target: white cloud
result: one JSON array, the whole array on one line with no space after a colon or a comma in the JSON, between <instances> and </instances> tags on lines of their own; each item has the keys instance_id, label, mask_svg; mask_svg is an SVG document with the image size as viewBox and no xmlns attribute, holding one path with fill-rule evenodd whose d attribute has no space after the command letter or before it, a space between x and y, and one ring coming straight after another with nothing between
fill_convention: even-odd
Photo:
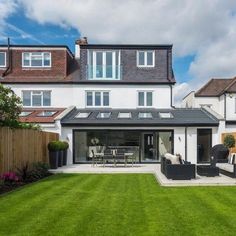
<instances>
[{"instance_id":1,"label":"white cloud","mask_svg":"<svg viewBox=\"0 0 236 236\"><path fill-rule=\"evenodd\" d=\"M176 92L180 88L187 90L198 88L204 82L213 76L219 77L220 76L226 77L236 75L235 58L236 60L236 34L235 30L236 22L236 0L230 0L225 1L219 0L164 0L105 0L101 1L95 0L17 0L18 3L22 5L28 17L42 24L50 23L64 27L74 27L84 36L88 36L90 42L105 43L174 43L174 53L175 57L195 54L195 58L190 67L189 72L194 79L186 84L181 84L176 87Z\"/></svg>"},{"instance_id":2,"label":"white cloud","mask_svg":"<svg viewBox=\"0 0 236 236\"><path fill-rule=\"evenodd\" d=\"M32 35L19 28L14 25L7 22L7 18L16 12L18 8L17 0L0 0L0 41L6 43L7 39L9 36L9 31L15 32L14 33L15 36L12 36L10 37L12 42L14 42L14 39L18 38L23 39L29 39L38 43L43 44L43 42L39 40ZM17 34L18 36L15 35Z\"/></svg>"},{"instance_id":3,"label":"white cloud","mask_svg":"<svg viewBox=\"0 0 236 236\"><path fill-rule=\"evenodd\" d=\"M5 33L6 25L6 20L11 14L15 12L17 6L15 1L7 0L0 0L0 38L2 39L6 37Z\"/></svg>"}]
</instances>

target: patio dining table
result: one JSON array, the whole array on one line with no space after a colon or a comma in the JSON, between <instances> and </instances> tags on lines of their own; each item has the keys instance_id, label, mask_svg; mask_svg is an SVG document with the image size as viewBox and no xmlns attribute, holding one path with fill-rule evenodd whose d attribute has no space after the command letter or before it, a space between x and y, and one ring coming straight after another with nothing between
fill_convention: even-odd
<instances>
[{"instance_id":1,"label":"patio dining table","mask_svg":"<svg viewBox=\"0 0 236 236\"><path fill-rule=\"evenodd\" d=\"M120 160L124 160L124 165L127 166L128 161L131 160L132 166L132 168L135 161L134 157L134 153L130 152L125 152L123 155L124 158L123 158L118 155L113 153L112 155L114 166L116 167L117 162ZM103 167L105 167L106 160L107 161L112 159L110 158L106 158L106 156L102 153L100 153L99 156L100 157L103 159Z\"/></svg>"}]
</instances>

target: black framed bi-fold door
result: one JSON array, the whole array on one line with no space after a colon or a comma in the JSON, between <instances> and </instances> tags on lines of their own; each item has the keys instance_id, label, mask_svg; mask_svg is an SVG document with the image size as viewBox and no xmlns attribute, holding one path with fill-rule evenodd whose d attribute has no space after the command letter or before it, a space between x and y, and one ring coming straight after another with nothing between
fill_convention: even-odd
<instances>
[{"instance_id":1,"label":"black framed bi-fold door","mask_svg":"<svg viewBox=\"0 0 236 236\"><path fill-rule=\"evenodd\" d=\"M197 132L197 162L200 163L206 163L210 161L210 155L212 144L212 129L198 129Z\"/></svg>"}]
</instances>

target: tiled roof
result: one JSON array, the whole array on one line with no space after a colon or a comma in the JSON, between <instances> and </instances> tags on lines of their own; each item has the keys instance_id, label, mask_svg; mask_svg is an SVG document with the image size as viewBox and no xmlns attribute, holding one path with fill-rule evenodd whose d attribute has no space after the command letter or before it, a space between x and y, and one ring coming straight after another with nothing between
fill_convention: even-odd
<instances>
[{"instance_id":1,"label":"tiled roof","mask_svg":"<svg viewBox=\"0 0 236 236\"><path fill-rule=\"evenodd\" d=\"M207 96L208 97L213 97L222 95L225 92L236 92L236 77L234 78L216 79L212 79L194 94L197 97L203 97Z\"/></svg>"},{"instance_id":2,"label":"tiled roof","mask_svg":"<svg viewBox=\"0 0 236 236\"><path fill-rule=\"evenodd\" d=\"M21 110L23 111L21 112L31 112L29 115L20 117L20 122L33 123L53 123L55 122L55 118L65 110L65 108L25 108ZM39 117L40 113L47 111L51 111L56 113L51 116L40 116Z\"/></svg>"},{"instance_id":3,"label":"tiled roof","mask_svg":"<svg viewBox=\"0 0 236 236\"><path fill-rule=\"evenodd\" d=\"M198 108L192 109L181 108L177 109L116 109L102 109L98 110L86 109L75 109L73 110L61 120L62 126L99 126L123 126L121 125L130 126L138 126L143 127L154 126L158 127L163 126L200 126L218 126L219 120L211 114L206 111L206 110ZM111 116L108 118L97 118L99 112L111 112ZM149 112L152 114L152 118L139 118L139 112ZM119 112L131 113L131 118L118 118ZM87 112L91 114L86 118L76 118L78 113ZM171 118L161 118L159 113L171 113Z\"/></svg>"}]
</instances>

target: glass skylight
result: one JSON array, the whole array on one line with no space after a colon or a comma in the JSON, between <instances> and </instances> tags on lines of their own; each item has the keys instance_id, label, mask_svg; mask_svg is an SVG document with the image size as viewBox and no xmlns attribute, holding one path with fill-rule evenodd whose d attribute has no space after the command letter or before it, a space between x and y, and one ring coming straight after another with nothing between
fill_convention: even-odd
<instances>
[{"instance_id":1,"label":"glass skylight","mask_svg":"<svg viewBox=\"0 0 236 236\"><path fill-rule=\"evenodd\" d=\"M118 117L119 118L131 118L131 113L129 112L119 112Z\"/></svg>"},{"instance_id":2,"label":"glass skylight","mask_svg":"<svg viewBox=\"0 0 236 236\"><path fill-rule=\"evenodd\" d=\"M168 112L159 112L160 119L161 118L167 118L168 119L173 118L173 117L172 113Z\"/></svg>"},{"instance_id":3,"label":"glass skylight","mask_svg":"<svg viewBox=\"0 0 236 236\"><path fill-rule=\"evenodd\" d=\"M77 118L88 118L91 112L80 112L74 117Z\"/></svg>"},{"instance_id":4,"label":"glass skylight","mask_svg":"<svg viewBox=\"0 0 236 236\"><path fill-rule=\"evenodd\" d=\"M40 113L36 116L45 117L49 117L53 116L56 112L54 111L44 111Z\"/></svg>"},{"instance_id":5,"label":"glass skylight","mask_svg":"<svg viewBox=\"0 0 236 236\"><path fill-rule=\"evenodd\" d=\"M29 111L25 111L21 112L19 116L21 117L25 117L31 114L33 112Z\"/></svg>"},{"instance_id":6,"label":"glass skylight","mask_svg":"<svg viewBox=\"0 0 236 236\"><path fill-rule=\"evenodd\" d=\"M98 113L97 118L109 118L111 116L111 112L99 112L99 115Z\"/></svg>"},{"instance_id":7,"label":"glass skylight","mask_svg":"<svg viewBox=\"0 0 236 236\"><path fill-rule=\"evenodd\" d=\"M148 112L139 112L138 117L141 118L152 118L152 113Z\"/></svg>"}]
</instances>

